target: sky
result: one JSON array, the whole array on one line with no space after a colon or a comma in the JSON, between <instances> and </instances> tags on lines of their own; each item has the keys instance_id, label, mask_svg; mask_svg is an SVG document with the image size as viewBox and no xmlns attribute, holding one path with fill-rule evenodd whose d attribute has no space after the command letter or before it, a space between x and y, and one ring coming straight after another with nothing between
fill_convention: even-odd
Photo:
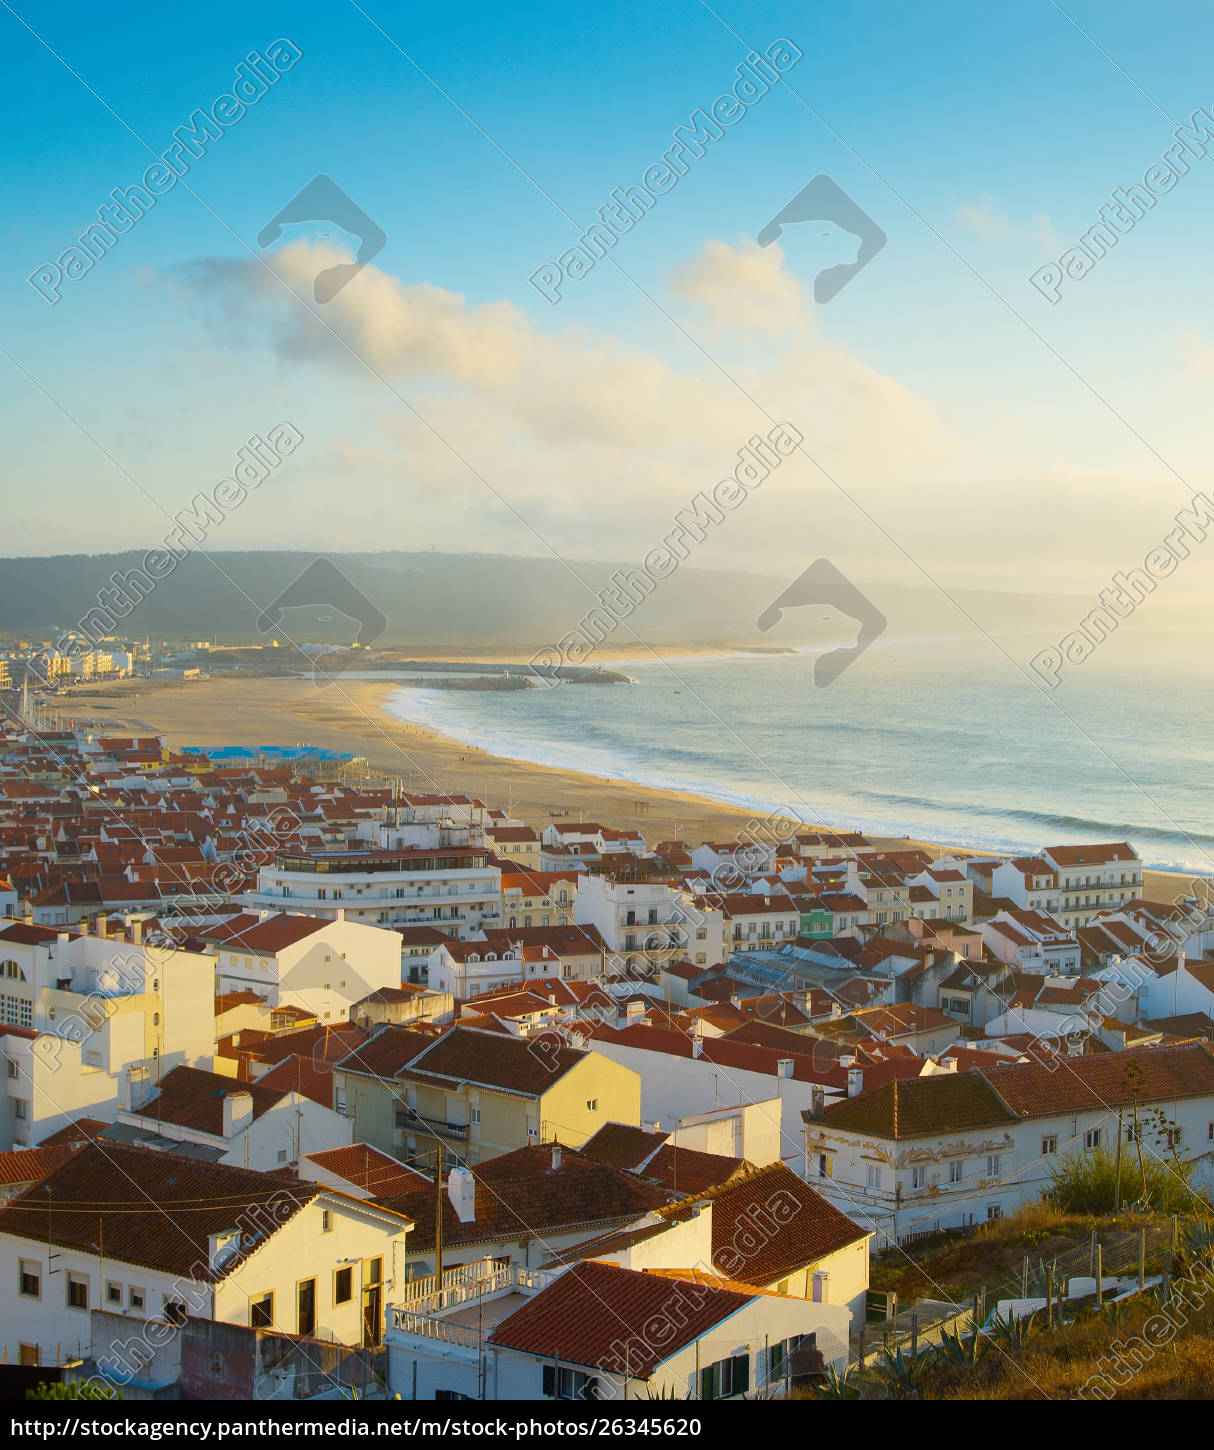
<instances>
[{"instance_id":1,"label":"sky","mask_svg":"<svg viewBox=\"0 0 1214 1450\"><path fill-rule=\"evenodd\" d=\"M1093 594L1143 559L1212 476L1207 424L1214 357L1208 258L1214 161L1195 153L1107 251L1065 277L1058 260L1170 149L1193 111L1214 108L1214 6L1182 2L1160 16L1136 3L896 4L627 3L589 7L356 3L70 6L0 0L4 190L2 414L7 474L4 555L151 548L195 495L230 474L245 440L288 423L303 439L269 481L226 515L207 547L459 551L639 561L694 498L733 472L747 440L788 422L805 440L693 553L696 566L787 572L822 554L865 581ZM141 184L199 108L226 117L184 173L82 269L72 252L114 193ZM873 255L825 299L819 273L858 258L846 216L792 221L765 247L758 234L817 177L867 220ZM783 60L723 107L730 121L674 174L661 164L681 128L750 75L750 53ZM648 177L654 190L638 218L578 274L577 246L614 193ZM1199 544L1155 599L1198 612L1211 602L1214 570ZM318 176L332 178L344 216L285 220L271 241L264 230ZM329 298L317 300L316 275L352 261L362 214L374 255ZM220 100L238 80L252 98L240 114Z\"/></svg>"}]
</instances>

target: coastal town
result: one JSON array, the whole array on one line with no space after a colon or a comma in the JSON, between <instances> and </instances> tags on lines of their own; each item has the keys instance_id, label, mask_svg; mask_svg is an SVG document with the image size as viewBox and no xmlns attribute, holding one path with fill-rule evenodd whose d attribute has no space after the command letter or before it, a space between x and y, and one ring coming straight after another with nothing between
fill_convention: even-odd
<instances>
[{"instance_id":1,"label":"coastal town","mask_svg":"<svg viewBox=\"0 0 1214 1450\"><path fill-rule=\"evenodd\" d=\"M1146 1155L1197 1194L1214 1187L1214 928L1203 880L1149 874L1131 841L1048 844L1014 856L933 848L756 815L723 839L658 839L645 820L592 821L576 798L542 820L460 791L424 790L319 749L182 749L161 733L109 733L95 722L33 716L11 691L0 732L0 1023L6 1088L0 1147L0 1241L5 1363L130 1400L159 1398L489 1400L785 1399L845 1384L891 1348L978 1344L983 1324L1013 1325L1012 1303L1062 1316L1065 1305L1148 1291L1147 1228L1134 1264L1102 1273L1096 1231L1082 1270L1041 1292L1018 1273L1006 1292L901 1294L878 1287L925 1245L980 1236L1047 1198L1061 1165L1115 1154L1129 1204Z\"/></svg>"}]
</instances>

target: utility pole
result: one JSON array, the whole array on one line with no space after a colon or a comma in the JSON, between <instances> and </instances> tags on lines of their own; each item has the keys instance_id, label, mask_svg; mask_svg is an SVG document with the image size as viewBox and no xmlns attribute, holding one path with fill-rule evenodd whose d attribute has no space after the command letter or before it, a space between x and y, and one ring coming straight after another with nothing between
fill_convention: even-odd
<instances>
[{"instance_id":1,"label":"utility pole","mask_svg":"<svg viewBox=\"0 0 1214 1450\"><path fill-rule=\"evenodd\" d=\"M1123 1108L1118 1109L1118 1126L1115 1162L1114 1201L1114 1213L1120 1212L1121 1162L1122 1146Z\"/></svg>"},{"instance_id":2,"label":"utility pole","mask_svg":"<svg viewBox=\"0 0 1214 1450\"><path fill-rule=\"evenodd\" d=\"M443 1200L444 1196L443 1175L445 1157L444 1146L440 1141L436 1149L435 1265L436 1289L441 1293L441 1285L443 1253Z\"/></svg>"}]
</instances>

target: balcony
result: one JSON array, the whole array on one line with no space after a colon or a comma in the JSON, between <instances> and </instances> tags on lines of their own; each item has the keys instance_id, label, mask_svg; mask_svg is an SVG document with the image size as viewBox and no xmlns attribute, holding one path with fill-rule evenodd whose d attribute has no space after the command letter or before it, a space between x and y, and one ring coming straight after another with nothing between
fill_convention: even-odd
<instances>
[{"instance_id":1,"label":"balcony","mask_svg":"<svg viewBox=\"0 0 1214 1450\"><path fill-rule=\"evenodd\" d=\"M403 1305L388 1307L389 1341L406 1335L460 1349L479 1351L495 1326L521 1306L533 1294L547 1287L561 1271L531 1269L504 1259L487 1258L449 1271L442 1276L441 1285L434 1275L412 1281L405 1285Z\"/></svg>"},{"instance_id":2,"label":"balcony","mask_svg":"<svg viewBox=\"0 0 1214 1450\"><path fill-rule=\"evenodd\" d=\"M398 1104L395 1111L395 1126L408 1132L421 1131L455 1141L466 1142L469 1136L469 1125L465 1123L457 1123L428 1117L405 1105Z\"/></svg>"}]
</instances>

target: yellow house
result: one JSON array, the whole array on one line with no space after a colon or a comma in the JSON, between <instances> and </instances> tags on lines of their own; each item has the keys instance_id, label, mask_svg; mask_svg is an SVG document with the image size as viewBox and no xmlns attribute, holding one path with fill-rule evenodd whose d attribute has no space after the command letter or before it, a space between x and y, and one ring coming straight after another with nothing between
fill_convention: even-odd
<instances>
[{"instance_id":1,"label":"yellow house","mask_svg":"<svg viewBox=\"0 0 1214 1450\"><path fill-rule=\"evenodd\" d=\"M354 1118L355 1138L399 1157L421 1157L443 1146L452 1161L476 1163L514 1149L554 1141L577 1148L608 1122L640 1123L641 1075L596 1052L566 1047L554 1033L524 1040L502 1033L458 1026L437 1038L387 1026L335 1067L336 1110Z\"/></svg>"}]
</instances>

